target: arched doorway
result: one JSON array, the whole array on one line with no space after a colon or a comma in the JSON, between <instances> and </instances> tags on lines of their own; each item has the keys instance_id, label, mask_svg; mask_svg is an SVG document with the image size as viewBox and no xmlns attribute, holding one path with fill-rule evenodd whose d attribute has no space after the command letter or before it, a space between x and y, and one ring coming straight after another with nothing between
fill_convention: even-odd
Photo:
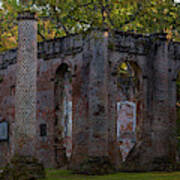
<instances>
[{"instance_id":1,"label":"arched doorway","mask_svg":"<svg viewBox=\"0 0 180 180\"><path fill-rule=\"evenodd\" d=\"M122 156L122 160L125 161L128 155L131 150L135 145L137 140L138 134L139 123L142 117L141 113L142 105L141 101L142 93L142 74L140 69L137 65L136 63L124 62L120 64L119 65L117 69L117 96L116 100L117 110L117 139L118 143Z\"/></svg>"},{"instance_id":2,"label":"arched doorway","mask_svg":"<svg viewBox=\"0 0 180 180\"><path fill-rule=\"evenodd\" d=\"M64 63L62 63L59 67L56 72L55 82L54 91L54 95L55 115L55 120L54 124L55 128L55 138L54 136L55 144L55 160L58 166L61 167L66 165L71 156L72 150L72 75L70 69L68 65Z\"/></svg>"}]
</instances>

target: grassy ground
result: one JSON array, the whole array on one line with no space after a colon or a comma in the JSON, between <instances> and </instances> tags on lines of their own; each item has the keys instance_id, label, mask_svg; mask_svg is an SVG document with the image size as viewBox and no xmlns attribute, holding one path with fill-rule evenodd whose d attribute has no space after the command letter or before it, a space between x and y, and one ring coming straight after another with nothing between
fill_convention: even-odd
<instances>
[{"instance_id":1,"label":"grassy ground","mask_svg":"<svg viewBox=\"0 0 180 180\"><path fill-rule=\"evenodd\" d=\"M100 176L93 176L75 175L70 172L71 171L59 170L48 170L47 172L47 176L46 180L180 180L180 172L174 172L168 173L162 172L144 173L119 173L110 175Z\"/></svg>"}]
</instances>

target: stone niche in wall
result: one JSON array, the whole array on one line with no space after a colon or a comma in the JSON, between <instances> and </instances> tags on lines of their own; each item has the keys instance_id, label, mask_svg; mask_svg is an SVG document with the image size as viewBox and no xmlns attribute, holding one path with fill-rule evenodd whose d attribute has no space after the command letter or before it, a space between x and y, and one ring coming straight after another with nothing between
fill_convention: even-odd
<instances>
[{"instance_id":1,"label":"stone niche in wall","mask_svg":"<svg viewBox=\"0 0 180 180\"><path fill-rule=\"evenodd\" d=\"M64 166L71 157L72 151L72 75L70 69L68 65L64 63L62 63L57 70L56 74L55 83L55 87L54 91L55 95L55 145L55 156L58 166L60 167Z\"/></svg>"},{"instance_id":2,"label":"stone niche in wall","mask_svg":"<svg viewBox=\"0 0 180 180\"><path fill-rule=\"evenodd\" d=\"M137 141L136 138L136 128L138 124L138 120L140 117L137 111L138 108L137 108L140 103L141 91L142 83L141 79L142 74L140 69L136 63L126 61L119 64L119 65L117 69L117 95L116 99L117 113L117 139L119 148L122 155L122 160L125 161L129 153L135 145Z\"/></svg>"}]
</instances>

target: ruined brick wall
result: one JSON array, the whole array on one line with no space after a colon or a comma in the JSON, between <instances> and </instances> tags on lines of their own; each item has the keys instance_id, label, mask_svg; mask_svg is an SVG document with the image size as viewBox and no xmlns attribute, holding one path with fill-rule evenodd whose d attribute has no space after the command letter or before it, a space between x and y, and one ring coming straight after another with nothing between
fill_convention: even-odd
<instances>
[{"instance_id":1,"label":"ruined brick wall","mask_svg":"<svg viewBox=\"0 0 180 180\"><path fill-rule=\"evenodd\" d=\"M108 57L109 63L109 75L108 73L109 81L109 110L109 119L112 118L109 122L109 146L112 147L116 143L116 139L117 133L117 123L118 115L117 108L118 110L117 104L118 102L130 101L130 103L136 104L136 130L134 135L129 136L129 140L127 142L131 148L125 151L133 150L131 149L135 147L131 145L132 140L135 141L135 144L138 144L143 137L148 133L150 126L146 117L147 116L146 111L150 112L146 109L147 88L147 78L148 68L147 64L148 60L148 55L150 48L149 49L150 42L150 38L145 36L145 37L140 35L121 33L117 32L114 36L110 36L109 39ZM117 86L117 81L118 75L117 70L119 65L124 62L127 62L131 64L135 64L140 71L138 79L140 82L140 88L138 97L134 97L134 99L118 98L117 97L121 90ZM112 158L119 164L119 159L115 158L118 156L115 154L113 155L117 156ZM110 151L110 155L114 153L111 152L113 148ZM145 126L149 127L146 130L145 127ZM152 73L151 69L149 73ZM146 125L143 123L146 121ZM131 131L131 129L128 130ZM118 146L120 145L115 145Z\"/></svg>"},{"instance_id":2,"label":"ruined brick wall","mask_svg":"<svg viewBox=\"0 0 180 180\"><path fill-rule=\"evenodd\" d=\"M115 114L111 123L112 129L110 132L115 134L116 128L115 122L117 118L115 99L118 90L116 81L117 79L117 66L124 61L136 63L139 67L141 71L140 77L142 86L139 102L140 106L137 113L138 123L136 127L136 143L127 157L125 170L152 170L157 169L161 170L167 168L162 165L171 162L171 163L176 161L176 121L176 80L177 72L179 72L179 45L180 44L166 41L165 35L157 34L146 36L132 34L132 35L117 32L110 40L110 43L114 45L109 47L109 54L110 66L112 74L109 76L111 85L110 86L110 107L109 105L110 115ZM137 167L138 163L140 167Z\"/></svg>"},{"instance_id":3,"label":"ruined brick wall","mask_svg":"<svg viewBox=\"0 0 180 180\"><path fill-rule=\"evenodd\" d=\"M37 120L36 124L37 130L37 145L36 149L37 157L44 163L46 167L55 167L56 165L55 159L54 138L55 137L54 130L55 116L54 93L56 72L59 66L63 63L67 63L72 71L76 62L77 64L81 62L81 37L77 36L63 39L58 39L55 41L49 41L38 44L38 61L37 84ZM17 65L16 64L17 50L12 50L1 54L0 57L0 73L1 81L0 85L1 89L0 92L0 113L1 121L7 121L9 124L9 137L8 141L0 141L0 163L2 167L10 158L12 154L13 149L12 145L13 145L12 137L13 127L15 119L15 91L16 69ZM47 128L47 136L40 136L40 124L46 124Z\"/></svg>"},{"instance_id":4,"label":"ruined brick wall","mask_svg":"<svg viewBox=\"0 0 180 180\"><path fill-rule=\"evenodd\" d=\"M176 152L175 121L176 123L176 86L175 82L177 74L180 69L180 44L172 42L168 42L163 35L148 35L146 36L116 32L112 35L105 32L94 32L84 37L80 35L72 36L48 41L38 44L38 61L37 84L37 144L36 148L37 157L44 163L46 167L57 167L55 147L55 118L56 114L55 97L55 84L57 70L62 63L67 64L72 74L72 111L73 115L72 130L72 144L73 148L72 157L72 168L80 168L81 163L89 158L101 158L108 157L113 164L117 167L121 164L121 157L119 147L117 140L117 101L122 101L116 97L120 93L117 85L117 67L123 62L129 62L132 64L136 64L140 71L138 78L140 82L140 93L134 102L137 107L137 121L135 135L135 144L132 148L126 159L126 170L150 170L157 169L157 162L162 161L174 161ZM17 50L11 50L0 55L0 121L9 121L9 141L0 141L0 164L3 165L10 158L12 151L12 133L15 114L14 103L14 99ZM40 126L46 123L47 131L47 136L41 136Z\"/></svg>"},{"instance_id":5,"label":"ruined brick wall","mask_svg":"<svg viewBox=\"0 0 180 180\"><path fill-rule=\"evenodd\" d=\"M0 57L1 61L0 74L1 80L0 87L1 91L0 96L0 113L1 121L8 121L9 125L9 137L8 141L1 141L0 144L0 149L1 155L0 162L1 166L5 164L9 159L11 154L12 134L12 128L14 123L15 117L15 82L16 66L14 63L16 60L16 51L14 50L7 52L1 54ZM9 62L10 63L14 64L14 65L8 66Z\"/></svg>"}]
</instances>

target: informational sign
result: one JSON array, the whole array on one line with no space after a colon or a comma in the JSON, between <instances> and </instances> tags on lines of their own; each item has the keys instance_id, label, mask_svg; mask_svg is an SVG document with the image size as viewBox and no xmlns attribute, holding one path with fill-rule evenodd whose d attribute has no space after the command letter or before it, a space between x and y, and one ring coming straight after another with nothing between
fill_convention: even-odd
<instances>
[{"instance_id":1,"label":"informational sign","mask_svg":"<svg viewBox=\"0 0 180 180\"><path fill-rule=\"evenodd\" d=\"M0 141L8 140L8 123L6 122L0 122Z\"/></svg>"},{"instance_id":2,"label":"informational sign","mask_svg":"<svg viewBox=\"0 0 180 180\"><path fill-rule=\"evenodd\" d=\"M136 132L135 134L136 128L136 103L127 101L117 102L117 139L119 144L120 150L122 154L123 161L125 161L128 154L135 144L136 138Z\"/></svg>"}]
</instances>

